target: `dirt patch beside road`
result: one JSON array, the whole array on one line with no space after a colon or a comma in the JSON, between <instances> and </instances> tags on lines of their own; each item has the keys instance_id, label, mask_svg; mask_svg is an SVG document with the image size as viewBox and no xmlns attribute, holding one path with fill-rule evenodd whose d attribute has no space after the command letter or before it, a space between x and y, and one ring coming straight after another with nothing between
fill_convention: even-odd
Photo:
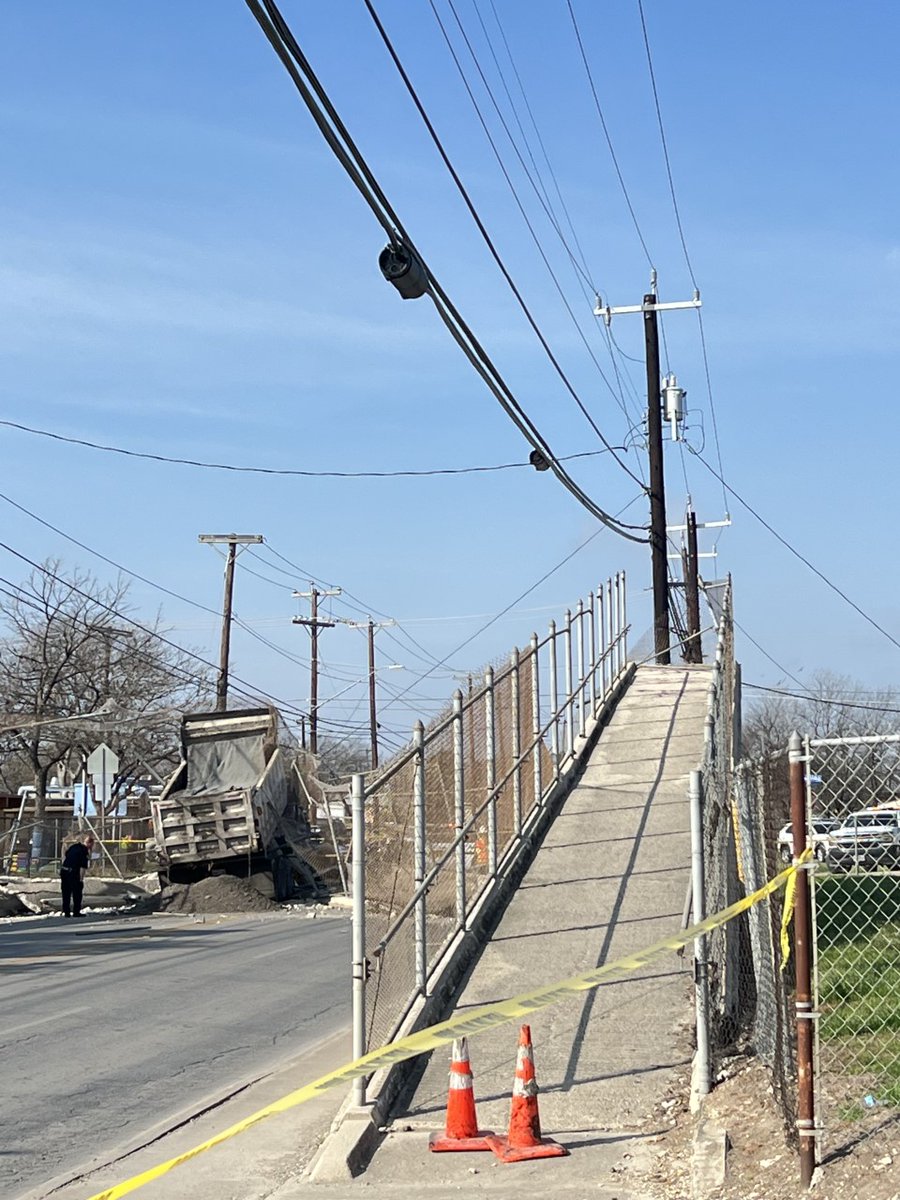
<instances>
[{"instance_id":1,"label":"dirt patch beside road","mask_svg":"<svg viewBox=\"0 0 900 1200\"><path fill-rule=\"evenodd\" d=\"M246 881L230 875L216 875L190 885L171 885L160 892L158 908L162 912L193 914L213 914L246 913L276 911L280 906L265 897Z\"/></svg>"}]
</instances>

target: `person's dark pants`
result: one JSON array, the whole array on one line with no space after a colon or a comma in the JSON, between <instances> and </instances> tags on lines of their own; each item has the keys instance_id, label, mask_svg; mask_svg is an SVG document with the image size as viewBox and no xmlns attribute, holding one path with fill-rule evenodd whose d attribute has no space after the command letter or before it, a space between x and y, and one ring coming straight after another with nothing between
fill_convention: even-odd
<instances>
[{"instance_id":1,"label":"person's dark pants","mask_svg":"<svg viewBox=\"0 0 900 1200\"><path fill-rule=\"evenodd\" d=\"M64 915L68 916L73 915L80 916L84 885L80 877L80 871L70 870L61 870L62 903Z\"/></svg>"}]
</instances>

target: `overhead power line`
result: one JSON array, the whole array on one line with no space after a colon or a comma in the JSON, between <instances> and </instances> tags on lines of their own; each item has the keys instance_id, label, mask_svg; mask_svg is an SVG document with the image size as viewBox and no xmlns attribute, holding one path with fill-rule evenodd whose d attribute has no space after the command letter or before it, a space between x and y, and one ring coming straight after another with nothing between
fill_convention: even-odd
<instances>
[{"instance_id":1,"label":"overhead power line","mask_svg":"<svg viewBox=\"0 0 900 1200\"><path fill-rule=\"evenodd\" d=\"M781 534L747 501L700 455L695 455L699 460L723 485L730 494L781 544L802 563L831 590L843 600L869 624L900 650L900 641L892 635L823 572L818 568Z\"/></svg>"},{"instance_id":2,"label":"overhead power line","mask_svg":"<svg viewBox=\"0 0 900 1200\"><path fill-rule=\"evenodd\" d=\"M514 462L464 467L418 469L341 471L276 468L215 462L140 451L102 443L29 426L9 420L0 420L0 426L69 444L109 453L167 464L183 465L198 468L231 472L278 476L316 478L411 478L475 474L527 468L534 469L530 462ZM610 451L603 449L560 456L558 461L563 462L599 456ZM621 446L613 446L612 450L625 449Z\"/></svg>"},{"instance_id":3,"label":"overhead power line","mask_svg":"<svg viewBox=\"0 0 900 1200\"><path fill-rule=\"evenodd\" d=\"M648 538L632 532L618 523L580 487L556 458L547 441L524 410L474 334L425 262L337 113L332 103L272 0L245 0L248 6L291 78L324 138L387 235L392 249L413 261L421 268L425 279L424 290L430 296L441 319L489 390L532 447L541 455L560 482L598 520L628 540L644 543Z\"/></svg>"},{"instance_id":4,"label":"overhead power line","mask_svg":"<svg viewBox=\"0 0 900 1200\"><path fill-rule=\"evenodd\" d=\"M884 714L900 714L900 708L891 707L868 703L856 702L809 693L796 693L774 687L742 682L742 687L794 699L830 706L864 710Z\"/></svg>"}]
</instances>

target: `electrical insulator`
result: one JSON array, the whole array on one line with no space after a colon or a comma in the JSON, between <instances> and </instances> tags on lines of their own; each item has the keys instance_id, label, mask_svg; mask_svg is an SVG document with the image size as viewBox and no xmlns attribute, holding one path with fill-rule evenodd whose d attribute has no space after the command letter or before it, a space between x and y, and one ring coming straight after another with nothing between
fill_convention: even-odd
<instances>
[{"instance_id":1,"label":"electrical insulator","mask_svg":"<svg viewBox=\"0 0 900 1200\"><path fill-rule=\"evenodd\" d=\"M529 456L529 462L538 472L546 471L550 468L550 464L543 453L538 449L533 449Z\"/></svg>"},{"instance_id":2,"label":"electrical insulator","mask_svg":"<svg viewBox=\"0 0 900 1200\"><path fill-rule=\"evenodd\" d=\"M378 262L385 279L393 285L404 299L418 299L428 291L428 275L422 263L408 246L389 244L380 253Z\"/></svg>"},{"instance_id":3,"label":"electrical insulator","mask_svg":"<svg viewBox=\"0 0 900 1200\"><path fill-rule=\"evenodd\" d=\"M676 441L681 440L681 432L680 427L684 420L686 412L685 400L687 392L678 385L675 373L665 376L662 391L663 411L665 420L670 423L672 439Z\"/></svg>"}]
</instances>

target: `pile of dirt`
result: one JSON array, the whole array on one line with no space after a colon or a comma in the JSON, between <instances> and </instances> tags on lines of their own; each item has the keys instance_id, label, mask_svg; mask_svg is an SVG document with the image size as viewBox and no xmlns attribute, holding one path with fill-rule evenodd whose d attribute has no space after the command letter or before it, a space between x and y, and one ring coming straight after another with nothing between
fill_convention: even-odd
<instances>
[{"instance_id":1,"label":"pile of dirt","mask_svg":"<svg viewBox=\"0 0 900 1200\"><path fill-rule=\"evenodd\" d=\"M276 911L279 906L261 894L248 881L226 874L213 876L190 885L177 884L164 888L159 897L159 911L190 914L219 914Z\"/></svg>"}]
</instances>

